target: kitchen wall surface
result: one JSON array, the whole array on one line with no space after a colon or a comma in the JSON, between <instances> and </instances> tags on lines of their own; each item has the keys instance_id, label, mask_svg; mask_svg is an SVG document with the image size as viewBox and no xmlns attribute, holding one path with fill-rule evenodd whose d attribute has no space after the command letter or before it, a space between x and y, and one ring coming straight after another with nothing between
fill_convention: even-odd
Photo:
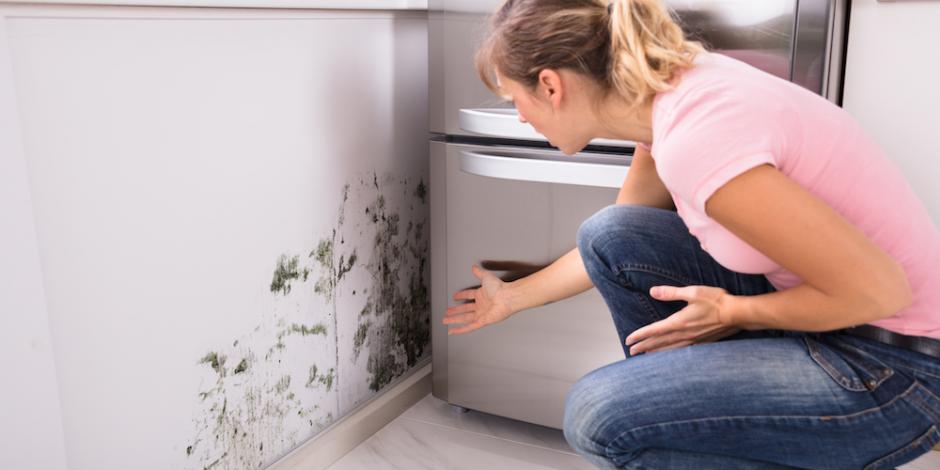
<instances>
[{"instance_id":1,"label":"kitchen wall surface","mask_svg":"<svg viewBox=\"0 0 940 470\"><path fill-rule=\"evenodd\" d=\"M911 1L903 2L885 2L874 0L854 0L852 4L846 61L843 105L878 142L902 172L925 205L935 224L940 228L940 187L936 184L940 171L940 120L937 115L940 104L940 88L936 84L940 70L934 45L940 40L940 2Z\"/></svg>"},{"instance_id":2,"label":"kitchen wall surface","mask_svg":"<svg viewBox=\"0 0 940 470\"><path fill-rule=\"evenodd\" d=\"M17 260L0 271L25 266L36 273L32 291L4 292L34 308L4 312L4 318L29 327L27 335L1 347L34 367L17 383L17 405L3 408L13 423L42 415L48 441L62 442L68 469L260 468L274 461L429 359L426 14L419 13L0 5L3 102L14 125L2 131L4 168L18 169L5 177L22 183L13 198L23 225L34 224L34 235L4 240L33 250L10 248ZM44 444L5 447L0 468L27 468ZM58 398L55 408L31 397Z\"/></svg>"}]
</instances>

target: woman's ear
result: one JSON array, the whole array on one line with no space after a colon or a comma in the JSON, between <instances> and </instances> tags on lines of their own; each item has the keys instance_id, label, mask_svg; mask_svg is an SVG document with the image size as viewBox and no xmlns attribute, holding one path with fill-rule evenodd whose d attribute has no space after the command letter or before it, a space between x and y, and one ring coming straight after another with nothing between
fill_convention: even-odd
<instances>
[{"instance_id":1,"label":"woman's ear","mask_svg":"<svg viewBox=\"0 0 940 470\"><path fill-rule=\"evenodd\" d=\"M551 104L553 111L560 108L564 90L563 88L562 77L557 71L550 69L545 69L540 72L538 79L537 93L539 97L547 100Z\"/></svg>"}]
</instances>

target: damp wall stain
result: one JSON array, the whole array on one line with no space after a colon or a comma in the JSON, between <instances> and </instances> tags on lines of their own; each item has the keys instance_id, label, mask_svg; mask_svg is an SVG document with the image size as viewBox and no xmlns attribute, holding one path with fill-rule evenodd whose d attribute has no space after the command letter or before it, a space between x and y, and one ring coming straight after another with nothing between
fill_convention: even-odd
<instances>
[{"instance_id":1,"label":"damp wall stain","mask_svg":"<svg viewBox=\"0 0 940 470\"><path fill-rule=\"evenodd\" d=\"M340 393L354 394L358 383L374 394L407 371L430 352L430 316L427 283L428 271L427 188L425 181L372 172L353 179L343 189L334 227L325 234L313 235L310 250L280 255L272 264L271 283L263 288L282 305L295 305L260 314L259 325L226 345L210 347L193 362L204 374L204 385L195 393L194 432L183 446L189 468L238 469L265 467L336 420L332 410L339 410ZM365 395L352 397L358 402L370 397Z\"/></svg>"},{"instance_id":2,"label":"damp wall stain","mask_svg":"<svg viewBox=\"0 0 940 470\"><path fill-rule=\"evenodd\" d=\"M401 230L402 214L388 209L384 194L378 193L366 209L374 233L372 251L367 267L372 279L366 302L367 308L360 313L354 347L357 356L364 345L369 349L367 367L370 390L377 391L411 367L422 357L429 344L430 336L429 300L427 286L427 263L428 243L426 231L426 216L417 219L409 216L407 230ZM407 179L401 182L406 191L416 196L421 206L426 205L424 180L418 180L412 188Z\"/></svg>"}]
</instances>

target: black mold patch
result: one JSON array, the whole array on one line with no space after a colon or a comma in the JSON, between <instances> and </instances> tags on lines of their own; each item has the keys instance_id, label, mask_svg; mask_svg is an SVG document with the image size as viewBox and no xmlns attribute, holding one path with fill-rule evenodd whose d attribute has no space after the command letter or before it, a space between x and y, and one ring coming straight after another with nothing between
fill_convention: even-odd
<instances>
[{"instance_id":1,"label":"black mold patch","mask_svg":"<svg viewBox=\"0 0 940 470\"><path fill-rule=\"evenodd\" d=\"M373 279L364 305L360 311L357 330L353 339L354 360L358 359L363 348L368 347L367 371L370 375L368 383L371 390L378 391L415 364L424 354L430 343L429 299L427 288L427 260L428 242L425 227L427 215L426 204L426 189L422 179L412 194L417 200L418 211L413 202L403 201L400 208L392 208L384 194L393 192L392 188L381 190L378 179L373 177L373 186L378 190L367 207L367 232L374 233L371 254L365 267ZM387 177L383 184L390 187L399 184L404 188L412 187L405 178L397 181ZM403 220L407 220L404 231L400 230Z\"/></svg>"},{"instance_id":2,"label":"black mold patch","mask_svg":"<svg viewBox=\"0 0 940 470\"><path fill-rule=\"evenodd\" d=\"M236 367L233 372L233 374L238 374L242 373L247 370L248 366L248 363L247 358L243 358Z\"/></svg>"},{"instance_id":3,"label":"black mold patch","mask_svg":"<svg viewBox=\"0 0 940 470\"><path fill-rule=\"evenodd\" d=\"M211 385L198 390L196 432L185 446L186 459L198 467L235 469L264 467L296 445L298 437L311 437L334 420L333 413L325 409L326 400L340 399L334 390L348 379L347 367L353 374L364 369L370 390L379 391L429 352L430 324L427 284L427 188L423 179L415 183L374 172L344 187L336 225L327 236L319 237L305 257L285 253L277 259L268 291L298 309L296 316L277 311L264 314L263 322L222 349L214 348L197 361ZM333 366L323 370L315 364L297 369L295 359L310 360L311 347L333 339ZM356 322L353 336L339 336L339 317ZM352 349L351 363L343 363L343 376L340 372L340 347ZM303 311L301 305L321 305ZM237 365L227 364L229 358L237 358Z\"/></svg>"},{"instance_id":4,"label":"black mold patch","mask_svg":"<svg viewBox=\"0 0 940 470\"><path fill-rule=\"evenodd\" d=\"M426 204L427 202L426 198L427 194L427 188L422 178L419 183L415 191L415 195L419 198L422 204Z\"/></svg>"}]
</instances>

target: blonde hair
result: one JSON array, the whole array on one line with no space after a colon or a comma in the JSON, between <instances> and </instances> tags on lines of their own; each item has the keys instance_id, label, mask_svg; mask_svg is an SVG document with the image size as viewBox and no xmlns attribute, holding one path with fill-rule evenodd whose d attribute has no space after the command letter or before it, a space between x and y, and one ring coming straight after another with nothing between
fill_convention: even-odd
<instances>
[{"instance_id":1,"label":"blonde hair","mask_svg":"<svg viewBox=\"0 0 940 470\"><path fill-rule=\"evenodd\" d=\"M614 92L635 107L652 100L656 93L671 89L670 81L681 71L690 67L696 55L705 49L699 42L688 40L669 10L658 0L507 0L492 17L490 31L476 56L476 66L481 78L488 88L499 94L499 88L494 79L496 73L534 89L540 72L545 69L569 69L594 79L606 93Z\"/></svg>"}]
</instances>

